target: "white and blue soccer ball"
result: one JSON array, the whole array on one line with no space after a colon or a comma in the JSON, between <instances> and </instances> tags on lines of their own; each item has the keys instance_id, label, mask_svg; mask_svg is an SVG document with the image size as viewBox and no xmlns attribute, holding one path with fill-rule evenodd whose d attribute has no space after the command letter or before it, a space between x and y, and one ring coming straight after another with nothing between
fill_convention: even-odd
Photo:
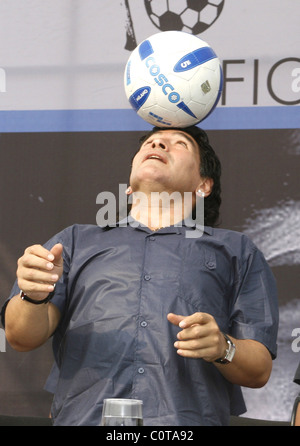
<instances>
[{"instance_id":1,"label":"white and blue soccer ball","mask_svg":"<svg viewBox=\"0 0 300 446\"><path fill-rule=\"evenodd\" d=\"M185 127L196 124L202 121L214 110L221 96L223 83L222 69L219 59L209 44L191 34L179 31L167 31L155 34L139 44L131 54L125 68L124 79L125 93L131 105L138 115L150 124L161 127Z\"/></svg>"}]
</instances>

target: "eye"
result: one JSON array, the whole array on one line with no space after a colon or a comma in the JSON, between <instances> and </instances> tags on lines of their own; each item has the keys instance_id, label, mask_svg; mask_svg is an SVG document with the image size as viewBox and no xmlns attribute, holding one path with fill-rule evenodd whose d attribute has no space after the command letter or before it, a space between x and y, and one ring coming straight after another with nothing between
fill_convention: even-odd
<instances>
[{"instance_id":1,"label":"eye","mask_svg":"<svg viewBox=\"0 0 300 446\"><path fill-rule=\"evenodd\" d=\"M140 149L141 149L148 146L150 144L151 144L152 141L150 140L148 140L144 142L140 147Z\"/></svg>"},{"instance_id":2,"label":"eye","mask_svg":"<svg viewBox=\"0 0 300 446\"><path fill-rule=\"evenodd\" d=\"M183 141L184 140L181 140L177 141L177 144L181 145L186 148L188 148L188 146L187 142Z\"/></svg>"}]
</instances>

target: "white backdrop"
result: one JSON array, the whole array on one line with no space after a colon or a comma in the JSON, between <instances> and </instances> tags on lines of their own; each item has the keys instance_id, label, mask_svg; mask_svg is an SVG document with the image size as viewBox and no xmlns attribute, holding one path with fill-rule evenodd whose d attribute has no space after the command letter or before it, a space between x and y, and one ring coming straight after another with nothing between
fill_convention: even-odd
<instances>
[{"instance_id":1,"label":"white backdrop","mask_svg":"<svg viewBox=\"0 0 300 446\"><path fill-rule=\"evenodd\" d=\"M78 130L79 120L89 121L80 123L80 130L106 130L108 125L113 130L136 130L146 126L131 111L123 90L123 71L130 52L126 48L127 4L129 8L136 44L160 31L149 18L142 0L37 0L1 0L0 5L0 67L6 72L6 92L0 96L0 111L77 111L77 113L55 113L15 114L14 126L9 122L7 114L2 114L1 127L3 131L29 130L40 125L41 130ZM282 106L300 102L299 10L299 3L294 0L225 0L223 8L218 18L200 37L211 45L226 66L225 95L217 110L204 125L208 128L293 128L298 125L300 115L299 108ZM167 0L151 0L166 8ZM186 5L186 0L173 0L174 5ZM217 5L221 1L211 1ZM66 120L59 124L61 118Z\"/></svg>"}]
</instances>

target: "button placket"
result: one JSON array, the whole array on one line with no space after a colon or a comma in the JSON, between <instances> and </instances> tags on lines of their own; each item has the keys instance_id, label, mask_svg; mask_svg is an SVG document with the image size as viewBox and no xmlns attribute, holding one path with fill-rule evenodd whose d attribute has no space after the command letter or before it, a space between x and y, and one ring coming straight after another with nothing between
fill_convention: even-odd
<instances>
[{"instance_id":1,"label":"button placket","mask_svg":"<svg viewBox=\"0 0 300 446\"><path fill-rule=\"evenodd\" d=\"M143 312L143 302L147 297L147 287L146 283L150 281L152 277L147 271L148 243L155 241L155 236L147 236L145 239L145 250L143 267L142 274L143 279L141 283L140 298L140 308L138 317L138 321L139 329L144 331L148 326L148 322L144 319ZM138 332L137 342L137 346L135 362L137 367L136 369L137 373L136 375L134 387L136 388L140 385L138 384L139 380L138 377L142 377L145 372L145 366L141 365L143 361L139 354L139 342L140 336L143 338L142 331L140 335Z\"/></svg>"}]
</instances>

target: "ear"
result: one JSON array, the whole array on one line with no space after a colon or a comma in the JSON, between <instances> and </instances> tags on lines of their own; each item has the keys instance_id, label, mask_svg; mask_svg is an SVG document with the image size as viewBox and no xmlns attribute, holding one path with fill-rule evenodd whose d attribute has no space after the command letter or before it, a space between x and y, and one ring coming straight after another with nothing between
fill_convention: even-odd
<instances>
[{"instance_id":1,"label":"ear","mask_svg":"<svg viewBox=\"0 0 300 446\"><path fill-rule=\"evenodd\" d=\"M206 197L210 195L212 191L214 183L213 179L208 177L206 178L202 178L197 188L197 192L199 189L204 195L204 197Z\"/></svg>"}]
</instances>

